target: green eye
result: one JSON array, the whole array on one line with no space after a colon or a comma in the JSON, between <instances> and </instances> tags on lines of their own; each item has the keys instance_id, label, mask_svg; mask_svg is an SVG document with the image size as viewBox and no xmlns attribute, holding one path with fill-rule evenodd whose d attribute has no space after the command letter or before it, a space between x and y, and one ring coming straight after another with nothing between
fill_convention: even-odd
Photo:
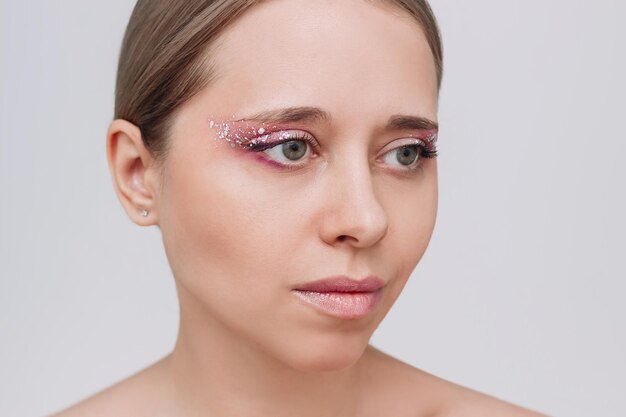
<instances>
[{"instance_id":1,"label":"green eye","mask_svg":"<svg viewBox=\"0 0 626 417\"><path fill-rule=\"evenodd\" d=\"M302 158L306 154L307 148L307 142L302 140L291 140L293 141L284 142L282 145L282 153L288 160L296 161Z\"/></svg>"},{"instance_id":2,"label":"green eye","mask_svg":"<svg viewBox=\"0 0 626 417\"><path fill-rule=\"evenodd\" d=\"M416 161L419 156L419 152L418 145L413 145L409 146L403 146L397 149L396 153L396 157L399 162L403 165L410 165Z\"/></svg>"}]
</instances>

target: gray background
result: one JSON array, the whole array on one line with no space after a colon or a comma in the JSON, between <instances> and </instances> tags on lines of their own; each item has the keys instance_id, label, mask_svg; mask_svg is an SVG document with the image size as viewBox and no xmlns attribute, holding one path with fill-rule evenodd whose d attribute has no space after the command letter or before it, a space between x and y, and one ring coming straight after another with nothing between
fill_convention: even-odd
<instances>
[{"instance_id":1,"label":"gray background","mask_svg":"<svg viewBox=\"0 0 626 417\"><path fill-rule=\"evenodd\" d=\"M446 60L440 112L440 212L432 243L400 298L373 338L373 344L393 355L444 378L556 416L626 416L625 268L625 144L626 2L618 0L476 0L468 1L432 0L444 34ZM105 133L112 115L115 72L120 43L134 1L1 1L0 212L0 416L36 416L58 410L112 384L154 362L174 347L178 316L175 290L157 228L138 228L127 219L114 193L105 159Z\"/></svg>"}]
</instances>

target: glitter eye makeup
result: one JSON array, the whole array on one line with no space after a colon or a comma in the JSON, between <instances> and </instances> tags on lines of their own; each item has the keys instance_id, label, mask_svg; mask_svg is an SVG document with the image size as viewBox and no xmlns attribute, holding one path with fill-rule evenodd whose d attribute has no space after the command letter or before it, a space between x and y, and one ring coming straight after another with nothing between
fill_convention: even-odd
<instances>
[{"instance_id":1,"label":"glitter eye makeup","mask_svg":"<svg viewBox=\"0 0 626 417\"><path fill-rule=\"evenodd\" d=\"M309 149L317 150L319 147L314 137L308 133L300 130L295 130L284 124L279 124L263 122L255 122L248 120L241 120L221 122L209 117L209 128L216 131L215 140L222 140L228 142L232 148L239 147L246 151L259 154L258 159L276 168L289 170L302 167L305 163L294 163L305 160L304 156L309 153ZM317 157L316 152L308 158ZM261 152L267 155L267 157L261 156Z\"/></svg>"},{"instance_id":2,"label":"glitter eye makeup","mask_svg":"<svg viewBox=\"0 0 626 417\"><path fill-rule=\"evenodd\" d=\"M319 156L319 145L314 137L306 131L291 129L287 125L272 124L264 122L253 122L245 119L241 120L221 122L209 117L208 122L209 128L216 131L215 140L222 140L228 142L232 148L239 147L247 151L260 154L264 153L268 157L259 155L259 159L277 168L289 170L297 169L305 165L306 161ZM410 135L397 141L403 143L384 151L382 161L391 166L397 166L393 170L411 174L421 168L424 159L432 159L438 155L435 145L437 138L437 129L423 131L418 135Z\"/></svg>"},{"instance_id":3,"label":"glitter eye makeup","mask_svg":"<svg viewBox=\"0 0 626 417\"><path fill-rule=\"evenodd\" d=\"M391 150L384 153L384 160L391 165L396 161L400 162L401 168L398 170L407 173L412 173L421 168L424 159L432 159L438 157L438 152L435 146L437 139L437 130L424 132L426 134L415 137L409 137L409 140L399 146L395 146ZM405 164L407 157L410 161Z\"/></svg>"},{"instance_id":4,"label":"glitter eye makeup","mask_svg":"<svg viewBox=\"0 0 626 417\"><path fill-rule=\"evenodd\" d=\"M245 120L230 121L224 122L217 121L212 118L208 118L209 128L217 131L215 139L229 142L231 147L234 148L238 146L243 147L251 147L255 144L261 142L266 142L269 137L269 133L280 128L276 125L269 125L266 123L255 123Z\"/></svg>"},{"instance_id":5,"label":"glitter eye makeup","mask_svg":"<svg viewBox=\"0 0 626 417\"><path fill-rule=\"evenodd\" d=\"M267 134L258 138L253 138L246 144L246 148L251 151L257 153L264 153L269 156L273 164L278 164L279 168L294 169L305 164L301 161L317 157L318 153L314 153L307 158L303 158L309 153L309 149L317 151L318 146L314 138L307 133L298 131L282 131L275 134ZM278 139L267 140L275 135Z\"/></svg>"}]
</instances>

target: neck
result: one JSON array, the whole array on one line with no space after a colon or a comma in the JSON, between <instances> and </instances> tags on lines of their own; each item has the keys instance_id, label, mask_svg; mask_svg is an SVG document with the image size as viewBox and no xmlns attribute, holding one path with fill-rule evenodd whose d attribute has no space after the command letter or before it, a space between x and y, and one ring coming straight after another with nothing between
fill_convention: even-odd
<instances>
[{"instance_id":1,"label":"neck","mask_svg":"<svg viewBox=\"0 0 626 417\"><path fill-rule=\"evenodd\" d=\"M360 387L363 357L353 365L341 370L317 372L295 369L271 356L214 318L187 294L182 293L183 289L179 288L179 295L181 302L180 325L177 342L173 352L166 360L166 368L181 415L217 415L222 417L247 416L264 417L295 416L313 416L317 417L355 415L362 399Z\"/></svg>"}]
</instances>

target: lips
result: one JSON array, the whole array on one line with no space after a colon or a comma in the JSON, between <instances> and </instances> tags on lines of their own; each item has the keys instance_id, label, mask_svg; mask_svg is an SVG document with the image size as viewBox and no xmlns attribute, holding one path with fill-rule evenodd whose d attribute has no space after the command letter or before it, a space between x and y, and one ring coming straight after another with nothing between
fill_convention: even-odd
<instances>
[{"instance_id":1,"label":"lips","mask_svg":"<svg viewBox=\"0 0 626 417\"><path fill-rule=\"evenodd\" d=\"M381 291L385 284L383 280L375 276L370 276L360 280L355 280L345 276L337 276L298 285L292 292L301 300L321 313L344 319L358 319L366 316L374 310L378 303Z\"/></svg>"},{"instance_id":2,"label":"lips","mask_svg":"<svg viewBox=\"0 0 626 417\"><path fill-rule=\"evenodd\" d=\"M383 280L375 276L370 276L360 280L355 280L345 276L336 276L307 283L297 286L294 290L306 291L321 292L373 292L377 291L385 285Z\"/></svg>"}]
</instances>

